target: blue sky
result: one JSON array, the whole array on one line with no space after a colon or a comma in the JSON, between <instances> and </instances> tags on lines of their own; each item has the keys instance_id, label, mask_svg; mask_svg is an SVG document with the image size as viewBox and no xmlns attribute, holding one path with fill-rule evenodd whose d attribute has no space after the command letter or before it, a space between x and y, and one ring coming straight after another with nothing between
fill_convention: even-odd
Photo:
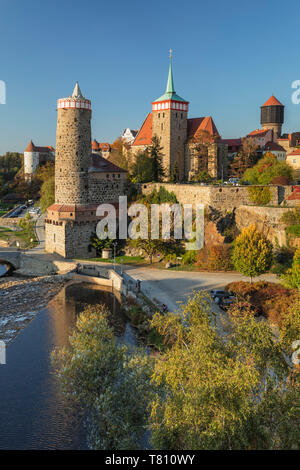
<instances>
[{"instance_id":1,"label":"blue sky","mask_svg":"<svg viewBox=\"0 0 300 470\"><path fill-rule=\"evenodd\" d=\"M291 103L291 83L300 78L299 45L299 15L300 5L298 1L258 1L244 2L233 0L224 1L178 0L125 1L79 0L0 0L0 79L7 83L7 105L0 104L0 154L9 151L23 151L31 138L38 145L55 145L56 119L56 100L71 94L77 79L84 95L92 101L93 110L92 127L93 137L100 141L113 141L125 127L139 128L151 107L151 102L165 91L168 68L168 49L173 48L173 70L176 91L190 103L189 117L211 115L224 138L239 137L259 127L259 107L273 94L286 105L285 132L300 130L300 106Z\"/></svg>"}]
</instances>

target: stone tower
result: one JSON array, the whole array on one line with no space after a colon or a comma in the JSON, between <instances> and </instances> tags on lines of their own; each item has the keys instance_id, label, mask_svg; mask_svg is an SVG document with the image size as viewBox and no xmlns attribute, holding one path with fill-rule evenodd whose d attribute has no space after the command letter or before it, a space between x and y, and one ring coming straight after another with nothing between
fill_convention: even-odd
<instances>
[{"instance_id":1,"label":"stone tower","mask_svg":"<svg viewBox=\"0 0 300 470\"><path fill-rule=\"evenodd\" d=\"M284 105L278 101L273 94L262 107L261 105L261 124L263 129L273 129L273 140L275 141L281 136L282 132L282 125L284 121Z\"/></svg>"},{"instance_id":2,"label":"stone tower","mask_svg":"<svg viewBox=\"0 0 300 470\"><path fill-rule=\"evenodd\" d=\"M175 91L172 70L172 61L170 56L170 61L168 78L166 92L159 98L152 103L152 135L159 137L163 155L163 163L166 179L170 176L177 165L178 175L180 180L184 179L184 173L185 145L187 138L187 118L189 102L177 95Z\"/></svg>"},{"instance_id":3,"label":"stone tower","mask_svg":"<svg viewBox=\"0 0 300 470\"><path fill-rule=\"evenodd\" d=\"M58 204L87 204L89 196L88 179L88 169L90 165L91 143L91 102L83 96L77 82L71 97L59 99L57 103L57 123L56 146L55 183L55 202Z\"/></svg>"}]
</instances>

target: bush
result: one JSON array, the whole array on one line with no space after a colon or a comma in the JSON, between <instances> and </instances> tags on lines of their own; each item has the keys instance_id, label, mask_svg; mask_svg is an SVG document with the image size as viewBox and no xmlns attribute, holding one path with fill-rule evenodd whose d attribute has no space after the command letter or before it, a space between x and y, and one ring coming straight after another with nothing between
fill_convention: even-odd
<instances>
[{"instance_id":1,"label":"bush","mask_svg":"<svg viewBox=\"0 0 300 470\"><path fill-rule=\"evenodd\" d=\"M231 245L227 245L215 245L203 248L198 252L196 264L199 269L209 270L216 271L228 271L234 268L233 267L231 261Z\"/></svg>"},{"instance_id":2,"label":"bush","mask_svg":"<svg viewBox=\"0 0 300 470\"><path fill-rule=\"evenodd\" d=\"M286 233L293 236L294 237L300 237L300 224L295 224L297 225L292 225L286 228Z\"/></svg>"},{"instance_id":3,"label":"bush","mask_svg":"<svg viewBox=\"0 0 300 470\"><path fill-rule=\"evenodd\" d=\"M289 287L294 288L300 289L300 248L298 248L295 253L293 259L292 267L282 276L282 279L285 285Z\"/></svg>"},{"instance_id":4,"label":"bush","mask_svg":"<svg viewBox=\"0 0 300 470\"><path fill-rule=\"evenodd\" d=\"M197 259L197 254L198 252L194 250L189 250L185 252L182 258L182 264L185 265L191 265L196 263Z\"/></svg>"},{"instance_id":5,"label":"bush","mask_svg":"<svg viewBox=\"0 0 300 470\"><path fill-rule=\"evenodd\" d=\"M271 268L273 260L272 245L270 241L261 233L256 229L255 225L251 225L248 227L243 229L240 235L236 239L233 245L232 262L236 270L243 274L252 278L260 275L266 272Z\"/></svg>"},{"instance_id":6,"label":"bush","mask_svg":"<svg viewBox=\"0 0 300 470\"><path fill-rule=\"evenodd\" d=\"M251 284L251 283L241 281L231 283L226 286L226 289L230 291L242 301L248 302L253 305L259 307L264 315L273 323L280 326L288 310L296 301L298 297L298 291L295 289L290 289L279 284L263 281L256 282Z\"/></svg>"},{"instance_id":7,"label":"bush","mask_svg":"<svg viewBox=\"0 0 300 470\"><path fill-rule=\"evenodd\" d=\"M284 274L287 270L291 268L294 254L294 250L293 250L288 247L280 247L278 251L276 252L275 257L274 263L271 269L271 272L279 275Z\"/></svg>"},{"instance_id":8,"label":"bush","mask_svg":"<svg viewBox=\"0 0 300 470\"><path fill-rule=\"evenodd\" d=\"M282 176L277 176L273 178L272 183L272 184L281 185L289 185L290 181L289 177L285 175L280 175Z\"/></svg>"},{"instance_id":9,"label":"bush","mask_svg":"<svg viewBox=\"0 0 300 470\"><path fill-rule=\"evenodd\" d=\"M271 200L271 192L269 188L267 187L253 187L251 186L247 188L251 202L257 205L268 205Z\"/></svg>"}]
</instances>

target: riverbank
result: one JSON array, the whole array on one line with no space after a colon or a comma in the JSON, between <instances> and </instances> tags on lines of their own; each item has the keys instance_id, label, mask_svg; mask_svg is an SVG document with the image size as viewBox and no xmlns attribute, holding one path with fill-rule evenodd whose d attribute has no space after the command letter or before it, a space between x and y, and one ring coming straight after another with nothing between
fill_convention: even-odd
<instances>
[{"instance_id":1,"label":"riverbank","mask_svg":"<svg viewBox=\"0 0 300 470\"><path fill-rule=\"evenodd\" d=\"M7 344L13 340L17 335L36 315L40 310L46 307L49 302L68 281L64 276L59 276L45 276L33 277L21 276L0 278L0 340L2 340Z\"/></svg>"}]
</instances>

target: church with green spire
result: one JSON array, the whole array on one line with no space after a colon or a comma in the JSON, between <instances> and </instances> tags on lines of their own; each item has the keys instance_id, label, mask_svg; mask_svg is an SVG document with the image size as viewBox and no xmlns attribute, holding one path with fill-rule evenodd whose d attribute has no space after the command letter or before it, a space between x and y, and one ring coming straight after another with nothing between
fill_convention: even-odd
<instances>
[{"instance_id":1,"label":"church with green spire","mask_svg":"<svg viewBox=\"0 0 300 470\"><path fill-rule=\"evenodd\" d=\"M188 119L189 102L176 93L174 83L171 53L166 89L164 94L152 102L152 112L148 114L131 147L133 156L151 146L152 137L157 136L161 144L163 157L162 161L166 180L175 175L176 181L186 181L193 178L193 175L200 171L205 171L215 178L220 178L226 175L227 160L226 145L222 144L219 133L211 116ZM207 144L207 158L203 158L197 151L199 144L204 136Z\"/></svg>"}]
</instances>

